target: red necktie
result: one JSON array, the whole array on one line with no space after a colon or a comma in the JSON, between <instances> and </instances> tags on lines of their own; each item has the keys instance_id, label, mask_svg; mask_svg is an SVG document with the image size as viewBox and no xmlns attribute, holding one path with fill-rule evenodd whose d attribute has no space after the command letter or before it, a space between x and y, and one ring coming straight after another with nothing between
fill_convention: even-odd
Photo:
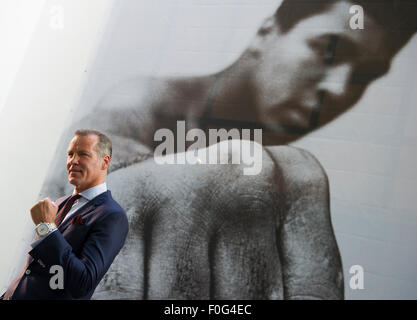
<instances>
[{"instance_id":1,"label":"red necktie","mask_svg":"<svg viewBox=\"0 0 417 320\"><path fill-rule=\"evenodd\" d=\"M65 204L57 214L54 223L55 221L55 223L57 227L61 224L65 217L72 207L75 201L81 197L81 195L79 194L74 194L69 198Z\"/></svg>"}]
</instances>

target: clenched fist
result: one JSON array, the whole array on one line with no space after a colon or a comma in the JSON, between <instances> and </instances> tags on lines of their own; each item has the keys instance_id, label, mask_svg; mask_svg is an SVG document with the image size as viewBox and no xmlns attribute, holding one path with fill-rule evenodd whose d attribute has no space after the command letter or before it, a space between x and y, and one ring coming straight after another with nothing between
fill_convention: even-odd
<instances>
[{"instance_id":1,"label":"clenched fist","mask_svg":"<svg viewBox=\"0 0 417 320\"><path fill-rule=\"evenodd\" d=\"M317 161L308 153L295 148L283 147L269 147L264 149L261 173L253 176L243 175L243 165L198 165L158 165L152 159L117 170L110 174L107 181L115 199L125 208L129 218L130 228L125 245L94 293L92 299L342 299L344 290L341 260L330 220L328 183L326 174Z\"/></svg>"},{"instance_id":2,"label":"clenched fist","mask_svg":"<svg viewBox=\"0 0 417 320\"><path fill-rule=\"evenodd\" d=\"M58 210L58 206L48 198L45 198L45 199L37 202L30 210L32 219L35 225L37 225L42 222L46 222L53 223L56 216Z\"/></svg>"}]
</instances>

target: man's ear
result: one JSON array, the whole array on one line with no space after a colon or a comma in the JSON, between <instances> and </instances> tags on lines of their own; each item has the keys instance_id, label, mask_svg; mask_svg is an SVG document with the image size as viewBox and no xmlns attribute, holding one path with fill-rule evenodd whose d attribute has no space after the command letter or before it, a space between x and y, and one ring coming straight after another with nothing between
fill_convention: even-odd
<instances>
[{"instance_id":1,"label":"man's ear","mask_svg":"<svg viewBox=\"0 0 417 320\"><path fill-rule=\"evenodd\" d=\"M108 168L110 164L110 160L111 160L109 155L105 155L103 158L102 166L102 170L108 169Z\"/></svg>"},{"instance_id":2,"label":"man's ear","mask_svg":"<svg viewBox=\"0 0 417 320\"><path fill-rule=\"evenodd\" d=\"M277 31L276 21L274 16L271 16L264 21L261 26L258 30L256 35L250 44L248 48L248 52L255 58L260 56L263 48L264 48L264 44L267 37Z\"/></svg>"},{"instance_id":3,"label":"man's ear","mask_svg":"<svg viewBox=\"0 0 417 320\"><path fill-rule=\"evenodd\" d=\"M274 31L275 31L276 23L276 21L275 16L270 16L264 21L257 33L257 36L261 36L261 37L269 34Z\"/></svg>"}]
</instances>

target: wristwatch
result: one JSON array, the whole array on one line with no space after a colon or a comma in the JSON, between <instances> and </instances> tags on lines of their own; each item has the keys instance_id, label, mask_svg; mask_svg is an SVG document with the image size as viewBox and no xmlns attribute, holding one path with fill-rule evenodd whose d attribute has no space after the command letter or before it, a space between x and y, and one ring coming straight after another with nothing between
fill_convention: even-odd
<instances>
[{"instance_id":1,"label":"wristwatch","mask_svg":"<svg viewBox=\"0 0 417 320\"><path fill-rule=\"evenodd\" d=\"M57 229L55 223L40 222L36 227L36 232L39 237L43 237L45 236L56 229Z\"/></svg>"}]
</instances>

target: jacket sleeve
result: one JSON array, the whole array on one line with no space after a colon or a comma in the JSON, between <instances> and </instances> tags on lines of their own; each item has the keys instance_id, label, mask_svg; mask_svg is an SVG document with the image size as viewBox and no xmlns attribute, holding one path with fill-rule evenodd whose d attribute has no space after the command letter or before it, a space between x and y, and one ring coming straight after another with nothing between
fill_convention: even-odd
<instances>
[{"instance_id":1,"label":"jacket sleeve","mask_svg":"<svg viewBox=\"0 0 417 320\"><path fill-rule=\"evenodd\" d=\"M115 258L123 246L128 232L128 223L126 214L123 212L112 212L93 225L90 230L80 253L76 256L73 252L72 248L59 231L53 233L42 241L33 249L28 253L36 260L41 259L45 264L48 269L54 265L58 265L62 267L64 272L64 289L70 293L73 298L80 298L86 296L90 291L94 290L109 268Z\"/></svg>"}]
</instances>

